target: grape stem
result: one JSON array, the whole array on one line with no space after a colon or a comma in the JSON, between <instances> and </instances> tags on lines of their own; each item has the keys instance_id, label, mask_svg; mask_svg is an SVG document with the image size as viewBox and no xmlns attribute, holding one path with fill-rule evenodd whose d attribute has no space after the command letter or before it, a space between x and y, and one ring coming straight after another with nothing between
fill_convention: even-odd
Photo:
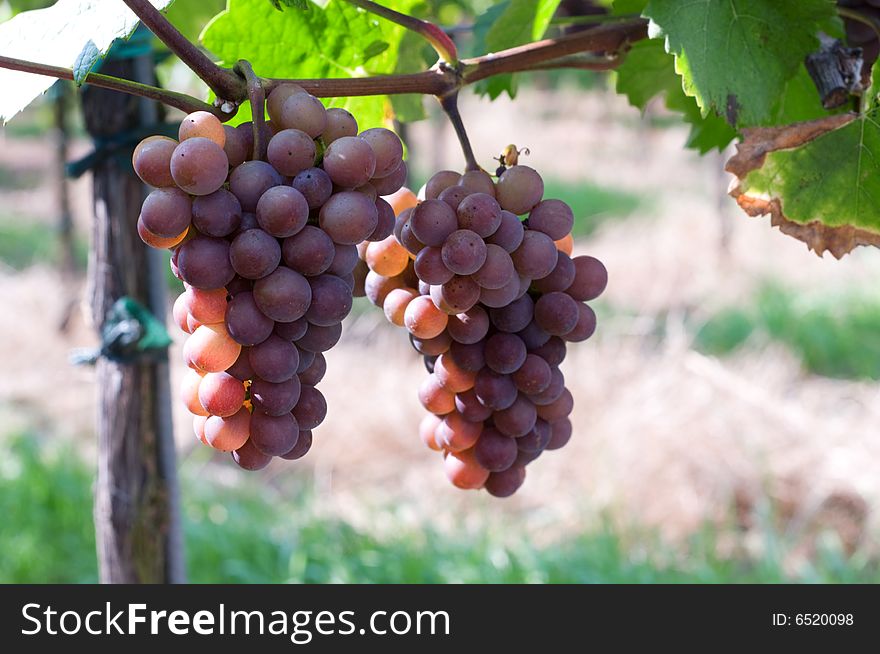
<instances>
[{"instance_id":1,"label":"grape stem","mask_svg":"<svg viewBox=\"0 0 880 654\"><path fill-rule=\"evenodd\" d=\"M458 58L457 49L452 39L438 26L430 22L401 13L368 0L344 0L350 4L375 14L404 27L425 39L437 53L441 60L453 65L457 64Z\"/></svg>"},{"instance_id":2,"label":"grape stem","mask_svg":"<svg viewBox=\"0 0 880 654\"><path fill-rule=\"evenodd\" d=\"M222 100L241 101L247 93L246 82L232 70L220 67L173 26L148 0L122 0L132 12L179 58L204 81L211 90Z\"/></svg>"},{"instance_id":3,"label":"grape stem","mask_svg":"<svg viewBox=\"0 0 880 654\"><path fill-rule=\"evenodd\" d=\"M198 111L208 111L224 121L234 116L235 111L225 112L220 108L204 102L189 95L117 77L90 72L85 78L84 83L103 88L158 101L187 113ZM74 74L71 69L32 62L0 55L0 68L53 77L59 79L74 80Z\"/></svg>"},{"instance_id":4,"label":"grape stem","mask_svg":"<svg viewBox=\"0 0 880 654\"><path fill-rule=\"evenodd\" d=\"M243 76L247 83L247 89L252 115L253 145L253 159L258 161L265 159L267 144L264 139L265 131L265 106L266 94L262 80L255 73L250 63L246 60L239 60L234 67L235 72Z\"/></svg>"},{"instance_id":5,"label":"grape stem","mask_svg":"<svg viewBox=\"0 0 880 654\"><path fill-rule=\"evenodd\" d=\"M438 98L442 108L452 124L461 147L466 163L466 171L473 171L482 170L477 162L458 108L458 89L452 92Z\"/></svg>"}]
</instances>

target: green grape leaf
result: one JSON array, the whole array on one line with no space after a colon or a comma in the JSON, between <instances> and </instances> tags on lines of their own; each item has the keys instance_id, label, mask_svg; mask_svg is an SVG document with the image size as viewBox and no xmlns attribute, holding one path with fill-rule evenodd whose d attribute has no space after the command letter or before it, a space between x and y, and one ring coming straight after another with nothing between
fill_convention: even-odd
<instances>
[{"instance_id":1,"label":"green grape leaf","mask_svg":"<svg viewBox=\"0 0 880 654\"><path fill-rule=\"evenodd\" d=\"M827 0L800 0L796 2L776 2L765 0L650 0L642 14L651 19L649 32L652 37L665 36L666 49L675 56L675 67L682 79L685 93L695 98L704 115L711 111L725 115L730 124L740 127L764 124L770 120L788 81L796 74L806 55L818 48L817 31L835 17L835 4Z\"/></svg>"},{"instance_id":2,"label":"green grape leaf","mask_svg":"<svg viewBox=\"0 0 880 654\"><path fill-rule=\"evenodd\" d=\"M249 60L258 74L264 77L286 78L361 77L395 72L399 62L399 46L405 31L402 27L374 16L341 0L331 0L324 9L312 3L307 11L277 11L267 0L229 0L227 9L207 25L201 36L203 44L227 66L241 59ZM324 104L346 108L355 115L361 129L386 125L392 115L391 104L387 96L326 99ZM407 14L419 0L398 0L393 7ZM249 107L243 105L233 122L240 123L250 119Z\"/></svg>"},{"instance_id":3,"label":"green grape leaf","mask_svg":"<svg viewBox=\"0 0 880 654\"><path fill-rule=\"evenodd\" d=\"M668 109L682 114L684 120L692 126L687 146L704 153L714 149L723 150L736 136L736 131L712 111L703 116L695 99L684 93L679 76L675 73L673 56L665 52L662 42L658 40L646 40L635 43L617 72L617 92L626 95L631 105L644 110L654 96L663 95Z\"/></svg>"},{"instance_id":4,"label":"green grape leaf","mask_svg":"<svg viewBox=\"0 0 880 654\"><path fill-rule=\"evenodd\" d=\"M527 43L543 37L561 0L505 0L491 6L476 19L474 26L474 49L480 54L499 51ZM512 98L516 93L515 77L511 74L505 73L480 82L475 86L476 92L483 95L488 94L493 100L505 92Z\"/></svg>"},{"instance_id":5,"label":"green grape leaf","mask_svg":"<svg viewBox=\"0 0 880 654\"><path fill-rule=\"evenodd\" d=\"M138 18L121 2L97 2L93 0L59 0L52 7L20 13L0 25L0 52L7 56L34 62L74 69L76 79L81 82L97 61L107 53L115 39L128 37L138 25ZM54 84L55 78L2 69L0 73L0 88L4 89L0 102L0 121L6 122ZM159 10L167 7L172 0L150 0Z\"/></svg>"},{"instance_id":6,"label":"green grape leaf","mask_svg":"<svg viewBox=\"0 0 880 654\"><path fill-rule=\"evenodd\" d=\"M737 148L737 153L728 163L726 169L738 178L730 193L747 214L754 216L769 214L773 225L804 242L819 255L829 250L838 259L858 245L880 245L880 101L877 94L880 89L876 84L866 95L867 105L861 114L844 113L786 126L744 130L744 141ZM878 66L874 65L874 79L878 80Z\"/></svg>"},{"instance_id":7,"label":"green grape leaf","mask_svg":"<svg viewBox=\"0 0 880 654\"><path fill-rule=\"evenodd\" d=\"M175 0L165 13L166 19L170 22L189 40L195 42L205 25L215 16L224 10L226 6L226 0ZM165 45L156 38L156 47L165 49Z\"/></svg>"}]
</instances>

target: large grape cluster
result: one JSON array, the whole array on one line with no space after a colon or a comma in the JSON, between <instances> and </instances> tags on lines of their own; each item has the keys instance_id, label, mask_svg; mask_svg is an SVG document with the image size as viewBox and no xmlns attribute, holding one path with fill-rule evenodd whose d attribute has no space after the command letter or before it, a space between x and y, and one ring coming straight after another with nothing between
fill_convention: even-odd
<instances>
[{"instance_id":1,"label":"large grape cluster","mask_svg":"<svg viewBox=\"0 0 880 654\"><path fill-rule=\"evenodd\" d=\"M438 172L425 184L420 202L414 195L395 198L400 206L392 236L362 247L363 291L372 303L382 308L389 321L408 330L413 347L424 356L429 373L417 392L429 414L421 421L420 436L429 448L443 453L447 478L462 489L483 489L500 498L513 494L524 482L526 466L547 450L562 448L571 437L573 400L559 367L566 354L566 343L584 341L594 333L597 316L585 302L599 297L607 282L607 271L600 261L587 255L571 258L573 214L569 206L557 199L543 199L544 185L539 173L526 165L499 168L497 182L484 171Z\"/></svg>"},{"instance_id":2,"label":"large grape cluster","mask_svg":"<svg viewBox=\"0 0 880 654\"><path fill-rule=\"evenodd\" d=\"M358 244L366 240L381 241L392 233L395 211L382 197L401 188L407 175L401 142L393 132L379 127L359 132L355 118L344 109L325 109L321 102L296 85L282 85L273 90L266 101L269 117L260 139L268 143L263 160L254 156L254 127L251 122L230 128L205 111L191 114L180 124L179 141L157 135L140 142L132 157L136 173L154 189L144 201L137 227L142 239L153 247L173 249L172 270L186 285L173 308L175 322L189 335L183 350L189 370L182 384L183 401L194 416L194 429L198 438L215 449L231 452L236 464L251 471L265 467L274 456L297 460L311 448L313 430L324 420L328 406L317 386L327 370L323 354L340 340L343 319L350 313Z\"/></svg>"}]
</instances>

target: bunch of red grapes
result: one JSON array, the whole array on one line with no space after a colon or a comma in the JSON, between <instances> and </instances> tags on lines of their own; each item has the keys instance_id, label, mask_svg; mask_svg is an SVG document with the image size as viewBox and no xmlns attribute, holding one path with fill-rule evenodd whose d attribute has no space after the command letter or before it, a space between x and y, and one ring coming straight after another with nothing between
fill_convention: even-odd
<instances>
[{"instance_id":1,"label":"bunch of red grapes","mask_svg":"<svg viewBox=\"0 0 880 654\"><path fill-rule=\"evenodd\" d=\"M372 303L382 308L389 321L408 330L413 347L423 355L430 374L419 387L419 398L430 414L423 419L419 433L427 446L444 454L446 475L455 486L465 489L485 488L492 496L508 497L524 483L526 466L547 450L562 448L571 437L573 400L559 367L566 355L566 343L584 341L596 330L596 315L585 302L597 298L607 285L607 271L601 262L590 256L571 257L573 216L571 208L559 199L543 199L544 185L539 173L526 165L499 168L497 183L486 171L438 172L425 184L420 202L412 195L397 217L393 235L362 247L364 291Z\"/></svg>"},{"instance_id":2,"label":"bunch of red grapes","mask_svg":"<svg viewBox=\"0 0 880 654\"><path fill-rule=\"evenodd\" d=\"M294 84L275 87L266 101L270 119L258 132L265 158L254 153L254 123L228 127L208 112L196 112L183 119L178 140L155 135L140 142L133 155L134 169L144 182L156 188L144 200L137 231L149 246L173 249L171 268L187 289L174 303L174 320L188 335L183 354L190 369L182 385L183 400L194 417L195 434L210 447L229 452L240 467L253 471L265 467L274 456L297 460L311 448L312 432L324 420L328 406L317 386L327 370L323 353L335 345L341 336L342 321L351 311L358 243L383 240L393 232L394 209L381 196L397 192L407 178L402 145L395 133L381 127L360 132L355 118L344 109L329 108Z\"/></svg>"}]
</instances>

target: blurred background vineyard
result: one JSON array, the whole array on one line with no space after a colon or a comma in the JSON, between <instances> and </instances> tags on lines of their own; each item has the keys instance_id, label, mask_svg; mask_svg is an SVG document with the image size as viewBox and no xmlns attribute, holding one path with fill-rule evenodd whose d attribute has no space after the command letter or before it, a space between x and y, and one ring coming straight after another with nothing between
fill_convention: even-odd
<instances>
[{"instance_id":1,"label":"blurred background vineyard","mask_svg":"<svg viewBox=\"0 0 880 654\"><path fill-rule=\"evenodd\" d=\"M699 156L683 148L688 134L657 105L642 116L613 92L613 79L581 72L524 76L516 102L463 97L462 112L480 161L486 168L508 142L531 150L525 161L545 175L547 195L568 201L576 212L576 254L593 254L607 263L611 281L596 306L600 326L594 339L572 348L562 367L575 398L572 443L529 467L526 486L509 501L454 489L445 479L439 458L419 442L416 387L426 373L404 334L388 325L379 311L362 300L347 322L342 342L329 353L325 390L330 411L307 458L248 475L195 441L184 407L174 404L190 579L199 582L870 582L880 581L880 519L880 254L863 248L841 261L819 259L760 219L747 219L727 196L722 155ZM7 373L0 378L0 507L0 582L80 582L97 580L91 507L96 401L93 369L69 365L70 350L97 344L79 304L84 296L91 212L89 175L68 182L74 235L66 247L61 239L54 94L50 94L0 131L0 355ZM452 129L426 99L431 118L406 128L414 189L434 170L462 167ZM71 160L90 152L72 101L68 111ZM181 335L172 329L172 385L182 376ZM176 69L167 68L163 79L176 89L191 82Z\"/></svg>"}]
</instances>

